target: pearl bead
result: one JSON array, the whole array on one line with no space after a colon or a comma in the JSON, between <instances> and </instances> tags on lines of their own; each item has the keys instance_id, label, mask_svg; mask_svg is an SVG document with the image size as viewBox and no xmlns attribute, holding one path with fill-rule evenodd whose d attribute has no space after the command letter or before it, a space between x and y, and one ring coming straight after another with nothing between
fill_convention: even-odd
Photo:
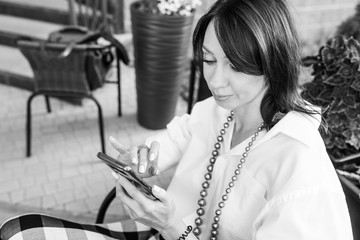
<instances>
[{"instance_id":1,"label":"pearl bead","mask_svg":"<svg viewBox=\"0 0 360 240\"><path fill-rule=\"evenodd\" d=\"M216 158L212 157L211 159L210 157L210 163L213 164L216 162Z\"/></svg>"},{"instance_id":2,"label":"pearl bead","mask_svg":"<svg viewBox=\"0 0 360 240\"><path fill-rule=\"evenodd\" d=\"M249 141L248 146L252 146L253 144L254 143L250 142Z\"/></svg>"},{"instance_id":3,"label":"pearl bead","mask_svg":"<svg viewBox=\"0 0 360 240\"><path fill-rule=\"evenodd\" d=\"M256 139L256 137L252 137L252 141L255 141Z\"/></svg>"},{"instance_id":4,"label":"pearl bead","mask_svg":"<svg viewBox=\"0 0 360 240\"><path fill-rule=\"evenodd\" d=\"M201 231L199 227L195 227L193 231L193 232L195 236L199 236L201 233Z\"/></svg>"},{"instance_id":5,"label":"pearl bead","mask_svg":"<svg viewBox=\"0 0 360 240\"><path fill-rule=\"evenodd\" d=\"M211 172L213 171L213 165L209 165L207 168L208 171Z\"/></svg>"},{"instance_id":6,"label":"pearl bead","mask_svg":"<svg viewBox=\"0 0 360 240\"><path fill-rule=\"evenodd\" d=\"M237 169L233 172L237 175L241 174L240 173L240 170Z\"/></svg>"},{"instance_id":7,"label":"pearl bead","mask_svg":"<svg viewBox=\"0 0 360 240\"><path fill-rule=\"evenodd\" d=\"M216 236L218 233L218 231L216 230L212 230L211 233L212 236Z\"/></svg>"},{"instance_id":8,"label":"pearl bead","mask_svg":"<svg viewBox=\"0 0 360 240\"><path fill-rule=\"evenodd\" d=\"M207 189L209 186L210 185L208 181L204 181L206 182L203 182L202 187L205 189Z\"/></svg>"},{"instance_id":9,"label":"pearl bead","mask_svg":"<svg viewBox=\"0 0 360 240\"><path fill-rule=\"evenodd\" d=\"M254 136L258 136L259 133L257 132L255 132Z\"/></svg>"},{"instance_id":10,"label":"pearl bead","mask_svg":"<svg viewBox=\"0 0 360 240\"><path fill-rule=\"evenodd\" d=\"M218 156L218 152L219 151L215 150L212 152L212 154L214 157Z\"/></svg>"},{"instance_id":11,"label":"pearl bead","mask_svg":"<svg viewBox=\"0 0 360 240\"><path fill-rule=\"evenodd\" d=\"M226 132L225 129L221 129L220 132L221 135L225 135Z\"/></svg>"},{"instance_id":12,"label":"pearl bead","mask_svg":"<svg viewBox=\"0 0 360 240\"><path fill-rule=\"evenodd\" d=\"M246 147L245 150L248 151L250 150L250 147Z\"/></svg>"},{"instance_id":13,"label":"pearl bead","mask_svg":"<svg viewBox=\"0 0 360 240\"><path fill-rule=\"evenodd\" d=\"M239 169L242 168L243 165L242 164L238 164L238 167Z\"/></svg>"},{"instance_id":14,"label":"pearl bead","mask_svg":"<svg viewBox=\"0 0 360 240\"><path fill-rule=\"evenodd\" d=\"M201 218L199 217L195 219L195 224L198 226L200 226L203 222Z\"/></svg>"},{"instance_id":15,"label":"pearl bead","mask_svg":"<svg viewBox=\"0 0 360 240\"><path fill-rule=\"evenodd\" d=\"M204 198L202 198L198 201L198 205L201 207L204 207L206 204L206 202Z\"/></svg>"},{"instance_id":16,"label":"pearl bead","mask_svg":"<svg viewBox=\"0 0 360 240\"><path fill-rule=\"evenodd\" d=\"M218 229L219 228L219 224L217 223L213 223L212 226L214 229Z\"/></svg>"},{"instance_id":17,"label":"pearl bead","mask_svg":"<svg viewBox=\"0 0 360 240\"><path fill-rule=\"evenodd\" d=\"M244 154L243 152L243 157L246 158L248 154L245 152Z\"/></svg>"},{"instance_id":18,"label":"pearl bead","mask_svg":"<svg viewBox=\"0 0 360 240\"><path fill-rule=\"evenodd\" d=\"M229 198L228 197L226 194L222 196L223 201L225 201Z\"/></svg>"},{"instance_id":19,"label":"pearl bead","mask_svg":"<svg viewBox=\"0 0 360 240\"><path fill-rule=\"evenodd\" d=\"M203 208L198 208L197 210L197 214L200 216L204 215L205 212Z\"/></svg>"},{"instance_id":20,"label":"pearl bead","mask_svg":"<svg viewBox=\"0 0 360 240\"><path fill-rule=\"evenodd\" d=\"M233 187L234 186L234 182L230 182L229 185L229 187Z\"/></svg>"},{"instance_id":21,"label":"pearl bead","mask_svg":"<svg viewBox=\"0 0 360 240\"><path fill-rule=\"evenodd\" d=\"M237 176L233 176L232 179L234 181L238 180L237 179Z\"/></svg>"},{"instance_id":22,"label":"pearl bead","mask_svg":"<svg viewBox=\"0 0 360 240\"><path fill-rule=\"evenodd\" d=\"M223 202L219 202L218 206L221 208L223 208L225 205L225 203Z\"/></svg>"},{"instance_id":23,"label":"pearl bead","mask_svg":"<svg viewBox=\"0 0 360 240\"><path fill-rule=\"evenodd\" d=\"M230 116L228 118L227 116L227 121L230 122L234 119Z\"/></svg>"},{"instance_id":24,"label":"pearl bead","mask_svg":"<svg viewBox=\"0 0 360 240\"><path fill-rule=\"evenodd\" d=\"M261 131L262 129L262 127L260 127L259 126L258 131Z\"/></svg>"},{"instance_id":25,"label":"pearl bead","mask_svg":"<svg viewBox=\"0 0 360 240\"><path fill-rule=\"evenodd\" d=\"M214 149L218 149L216 150L220 149L221 146L220 143L215 143L214 147L216 148Z\"/></svg>"},{"instance_id":26,"label":"pearl bead","mask_svg":"<svg viewBox=\"0 0 360 240\"><path fill-rule=\"evenodd\" d=\"M223 137L222 136L218 136L217 138L218 142L222 142L223 141Z\"/></svg>"},{"instance_id":27,"label":"pearl bead","mask_svg":"<svg viewBox=\"0 0 360 240\"><path fill-rule=\"evenodd\" d=\"M224 128L228 128L229 127L229 123L225 123L223 124Z\"/></svg>"},{"instance_id":28,"label":"pearl bead","mask_svg":"<svg viewBox=\"0 0 360 240\"><path fill-rule=\"evenodd\" d=\"M231 192L231 189L230 188L226 188L226 190L225 190L227 194Z\"/></svg>"},{"instance_id":29,"label":"pearl bead","mask_svg":"<svg viewBox=\"0 0 360 240\"><path fill-rule=\"evenodd\" d=\"M211 173L206 173L204 177L205 177L206 180L210 180L212 176Z\"/></svg>"},{"instance_id":30,"label":"pearl bead","mask_svg":"<svg viewBox=\"0 0 360 240\"><path fill-rule=\"evenodd\" d=\"M207 191L206 190L202 190L200 193L200 194L202 197L206 197L207 195Z\"/></svg>"},{"instance_id":31,"label":"pearl bead","mask_svg":"<svg viewBox=\"0 0 360 240\"><path fill-rule=\"evenodd\" d=\"M214 218L214 222L217 223L220 221L220 217L219 216L215 216Z\"/></svg>"},{"instance_id":32,"label":"pearl bead","mask_svg":"<svg viewBox=\"0 0 360 240\"><path fill-rule=\"evenodd\" d=\"M243 159L242 157L240 160L241 163L244 163L245 161L244 157Z\"/></svg>"},{"instance_id":33,"label":"pearl bead","mask_svg":"<svg viewBox=\"0 0 360 240\"><path fill-rule=\"evenodd\" d=\"M216 216L220 216L222 212L220 211L222 210L218 209L215 211Z\"/></svg>"},{"instance_id":34,"label":"pearl bead","mask_svg":"<svg viewBox=\"0 0 360 240\"><path fill-rule=\"evenodd\" d=\"M213 236L209 239L212 240L217 240L217 238Z\"/></svg>"}]
</instances>

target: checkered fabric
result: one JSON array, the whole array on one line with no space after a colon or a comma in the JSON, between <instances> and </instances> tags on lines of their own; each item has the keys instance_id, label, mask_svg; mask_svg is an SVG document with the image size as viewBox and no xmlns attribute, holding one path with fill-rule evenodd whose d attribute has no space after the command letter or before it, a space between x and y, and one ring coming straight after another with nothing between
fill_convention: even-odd
<instances>
[{"instance_id":1,"label":"checkered fabric","mask_svg":"<svg viewBox=\"0 0 360 240\"><path fill-rule=\"evenodd\" d=\"M27 214L13 218L7 221L1 226L0 231L1 240L50 240L54 239L69 240L111 240L115 239L126 240L159 240L160 238L159 234L157 231L137 222L130 220L107 224L81 224L41 214Z\"/></svg>"}]
</instances>

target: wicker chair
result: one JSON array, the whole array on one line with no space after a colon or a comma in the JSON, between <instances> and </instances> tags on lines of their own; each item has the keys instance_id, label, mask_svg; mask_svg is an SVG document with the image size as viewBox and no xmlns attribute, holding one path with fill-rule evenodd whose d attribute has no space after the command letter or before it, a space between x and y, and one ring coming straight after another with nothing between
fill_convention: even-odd
<instances>
[{"instance_id":1,"label":"wicker chair","mask_svg":"<svg viewBox=\"0 0 360 240\"><path fill-rule=\"evenodd\" d=\"M99 103L94 97L90 89L87 72L85 67L87 59L90 53L97 53L107 48L114 48L114 45L100 46L102 45L76 45L67 57L59 57L60 55L68 45L66 44L50 43L35 41L19 40L18 45L19 49L29 62L34 73L35 89L28 99L27 104L26 137L26 157L31 156L31 103L34 97L41 95L46 95L48 112L51 111L47 96L71 98L88 98L96 103L98 110L98 120L100 132L101 146L102 151L105 152L104 128L103 123L102 109ZM116 48L117 78L118 89L120 93L120 60L127 64L129 60L126 51L122 48ZM119 94L118 105L119 103L119 115L121 115L121 99Z\"/></svg>"}]
</instances>

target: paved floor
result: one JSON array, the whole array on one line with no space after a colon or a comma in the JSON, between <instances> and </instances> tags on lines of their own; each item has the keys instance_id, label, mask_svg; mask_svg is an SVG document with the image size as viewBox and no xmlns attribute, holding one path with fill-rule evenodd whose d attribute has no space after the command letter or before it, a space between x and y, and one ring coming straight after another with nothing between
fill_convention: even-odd
<instances>
[{"instance_id":1,"label":"paved floor","mask_svg":"<svg viewBox=\"0 0 360 240\"><path fill-rule=\"evenodd\" d=\"M84 99L84 107L78 107L56 99L51 99L53 113L47 114L43 97L36 97L33 102L33 136L32 157L25 159L25 111L26 101L31 92L4 85L0 85L0 212L0 223L12 215L28 212L42 212L84 222L94 222L96 213L103 198L114 185L114 181L107 167L97 159L96 154L100 149L100 142L97 121L97 112L95 104ZM103 107L105 126L106 149L108 154L115 156L116 152L111 147L108 140L110 135L116 138L125 145L140 144L146 137L159 131L145 129L138 124L136 118L136 97L134 69L130 67L122 66L122 96L123 117L117 117L116 89L115 85L109 84L102 88L95 91L95 96ZM186 103L179 98L176 115L184 114ZM111 213L116 217L121 211L120 206L115 204ZM156 179L160 185L164 185L167 177Z\"/></svg>"}]
</instances>

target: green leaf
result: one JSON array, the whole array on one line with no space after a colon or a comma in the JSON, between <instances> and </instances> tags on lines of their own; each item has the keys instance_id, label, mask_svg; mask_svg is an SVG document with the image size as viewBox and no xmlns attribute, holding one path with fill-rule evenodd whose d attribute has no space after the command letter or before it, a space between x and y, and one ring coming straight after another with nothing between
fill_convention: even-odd
<instances>
[{"instance_id":1,"label":"green leaf","mask_svg":"<svg viewBox=\"0 0 360 240\"><path fill-rule=\"evenodd\" d=\"M357 91L360 92L360 79L356 79L351 85L351 89L352 88Z\"/></svg>"},{"instance_id":2,"label":"green leaf","mask_svg":"<svg viewBox=\"0 0 360 240\"><path fill-rule=\"evenodd\" d=\"M355 108L349 108L345 110L345 114L348 118L352 120L356 120L358 115L358 114Z\"/></svg>"},{"instance_id":3,"label":"green leaf","mask_svg":"<svg viewBox=\"0 0 360 240\"><path fill-rule=\"evenodd\" d=\"M328 103L332 102L333 100L332 94L333 90L328 88L326 88L322 90L317 97L317 99L322 101Z\"/></svg>"},{"instance_id":4,"label":"green leaf","mask_svg":"<svg viewBox=\"0 0 360 240\"><path fill-rule=\"evenodd\" d=\"M332 96L335 98L342 98L347 91L345 90L347 90L345 86L341 86L339 87L335 87L331 95Z\"/></svg>"},{"instance_id":5,"label":"green leaf","mask_svg":"<svg viewBox=\"0 0 360 240\"><path fill-rule=\"evenodd\" d=\"M345 79L338 74L331 76L325 80L325 84L326 83L333 86L339 86L344 84L345 83Z\"/></svg>"},{"instance_id":6,"label":"green leaf","mask_svg":"<svg viewBox=\"0 0 360 240\"><path fill-rule=\"evenodd\" d=\"M355 97L351 96L346 96L342 99L345 104L350 107L355 107L356 102Z\"/></svg>"}]
</instances>

